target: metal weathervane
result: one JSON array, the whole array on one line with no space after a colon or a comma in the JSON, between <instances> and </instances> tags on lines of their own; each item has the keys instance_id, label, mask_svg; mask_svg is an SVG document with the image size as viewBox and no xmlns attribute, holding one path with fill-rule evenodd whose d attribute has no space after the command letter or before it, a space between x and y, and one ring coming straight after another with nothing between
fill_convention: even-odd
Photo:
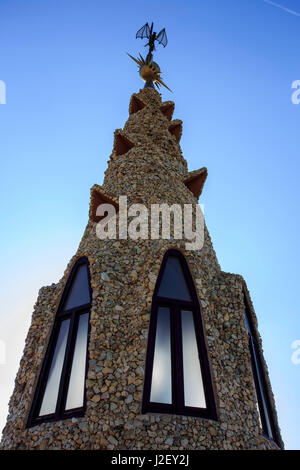
<instances>
[{"instance_id":1,"label":"metal weathervane","mask_svg":"<svg viewBox=\"0 0 300 470\"><path fill-rule=\"evenodd\" d=\"M161 73L160 68L157 63L153 61L153 52L155 49L155 41L156 41L166 47L168 42L166 32L164 27L158 34L153 31L153 22L150 28L147 22L143 27L138 30L136 34L136 38L140 38L142 39L146 38L150 41L145 45L145 47L149 46L149 50L145 60L139 53L140 58L135 58L128 53L129 57L137 63L139 67L139 73L143 81L145 81L145 87L150 87L154 88L154 84L159 89L161 84L170 91L171 91L167 86L162 80L160 76Z\"/></svg>"}]
</instances>

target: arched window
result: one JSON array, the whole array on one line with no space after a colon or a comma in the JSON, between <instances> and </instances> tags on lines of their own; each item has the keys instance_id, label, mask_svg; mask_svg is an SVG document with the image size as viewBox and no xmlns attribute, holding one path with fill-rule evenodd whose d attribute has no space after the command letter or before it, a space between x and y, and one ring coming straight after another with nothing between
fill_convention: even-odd
<instances>
[{"instance_id":1,"label":"arched window","mask_svg":"<svg viewBox=\"0 0 300 470\"><path fill-rule=\"evenodd\" d=\"M146 370L143 403L143 412L156 412L208 417L216 420L216 413L208 360L204 337L199 304L191 275L184 257L181 253L175 250L169 250L164 257L153 296L146 363Z\"/></svg>"},{"instance_id":2,"label":"arched window","mask_svg":"<svg viewBox=\"0 0 300 470\"><path fill-rule=\"evenodd\" d=\"M245 309L244 313L245 325L248 333L249 341L249 347L251 358L251 363L255 386L258 410L260 419L260 425L265 436L273 440L277 443L278 442L278 438L268 391L265 374L264 371L259 347L257 339L257 335L254 327L246 294L244 293L244 299Z\"/></svg>"},{"instance_id":3,"label":"arched window","mask_svg":"<svg viewBox=\"0 0 300 470\"><path fill-rule=\"evenodd\" d=\"M89 319L91 304L91 291L88 259L84 257L78 260L74 266L67 282L55 319L53 328L38 383L28 423L29 427L45 421L51 421L76 416L83 416L85 409L85 382L87 367L87 355L89 331Z\"/></svg>"}]
</instances>

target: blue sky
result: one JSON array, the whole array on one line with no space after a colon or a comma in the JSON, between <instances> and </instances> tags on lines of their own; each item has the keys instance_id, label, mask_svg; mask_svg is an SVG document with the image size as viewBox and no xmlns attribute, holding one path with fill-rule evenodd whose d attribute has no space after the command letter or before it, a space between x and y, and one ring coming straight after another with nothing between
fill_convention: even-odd
<instances>
[{"instance_id":1,"label":"blue sky","mask_svg":"<svg viewBox=\"0 0 300 470\"><path fill-rule=\"evenodd\" d=\"M208 177L201 200L205 207L206 220L222 270L243 275L248 285L257 315L286 448L300 449L299 420L300 365L291 363L291 343L300 338L299 275L299 138L300 106L292 103L292 82L300 79L299 35L300 27L300 2L296 0L196 0L133 1L63 0L2 0L0 4L0 79L6 83L6 105L0 105L1 217L0 248L1 252L0 283L0 340L6 343L6 360L0 366L0 428L4 426L8 403L39 287L59 281L69 260L75 252L87 222L90 187L95 183L101 184L113 143L113 130L123 127L127 118L130 95L142 87L136 67L126 54L145 53L144 42L135 39L135 32L147 21L153 21L158 30L166 26L169 43L166 49L158 45L156 58L161 67L163 79L173 91L162 90L163 99L176 101L174 117L183 120L182 150L191 170L207 166Z\"/></svg>"}]
</instances>

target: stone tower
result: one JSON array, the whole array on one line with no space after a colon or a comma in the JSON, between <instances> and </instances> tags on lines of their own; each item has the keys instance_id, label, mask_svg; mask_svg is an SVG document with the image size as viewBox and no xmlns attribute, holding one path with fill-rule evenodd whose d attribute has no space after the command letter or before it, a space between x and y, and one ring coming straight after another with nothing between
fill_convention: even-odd
<instances>
[{"instance_id":1,"label":"stone tower","mask_svg":"<svg viewBox=\"0 0 300 470\"><path fill-rule=\"evenodd\" d=\"M97 236L97 224L105 216L96 209L103 204L110 204L117 215L110 220L120 221L121 211L119 196L127 196L127 205L141 204L150 211L153 204L196 205L207 175L206 168L189 172L179 144L182 128L181 120L172 120L174 102L162 102L159 92L148 86L130 98L129 117L123 129L115 131L113 149L102 186L92 186L88 223L78 249L59 283L40 289L9 407L9 412L1 443L2 449L277 449L283 446L266 365L263 356L256 318L246 285L241 276L221 271L207 230L204 225L204 243L200 250L186 249L186 239L154 237L102 239Z\"/></svg>"}]
</instances>

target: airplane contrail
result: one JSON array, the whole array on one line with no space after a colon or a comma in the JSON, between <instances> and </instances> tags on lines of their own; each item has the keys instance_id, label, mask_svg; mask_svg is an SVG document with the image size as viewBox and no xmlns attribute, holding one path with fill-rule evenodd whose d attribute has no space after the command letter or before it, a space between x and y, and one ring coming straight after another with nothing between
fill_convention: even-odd
<instances>
[{"instance_id":1,"label":"airplane contrail","mask_svg":"<svg viewBox=\"0 0 300 470\"><path fill-rule=\"evenodd\" d=\"M263 0L264 2L281 9L295 16L296 16L300 17L300 13L297 12L293 10L287 8L281 5L270 0Z\"/></svg>"}]
</instances>

